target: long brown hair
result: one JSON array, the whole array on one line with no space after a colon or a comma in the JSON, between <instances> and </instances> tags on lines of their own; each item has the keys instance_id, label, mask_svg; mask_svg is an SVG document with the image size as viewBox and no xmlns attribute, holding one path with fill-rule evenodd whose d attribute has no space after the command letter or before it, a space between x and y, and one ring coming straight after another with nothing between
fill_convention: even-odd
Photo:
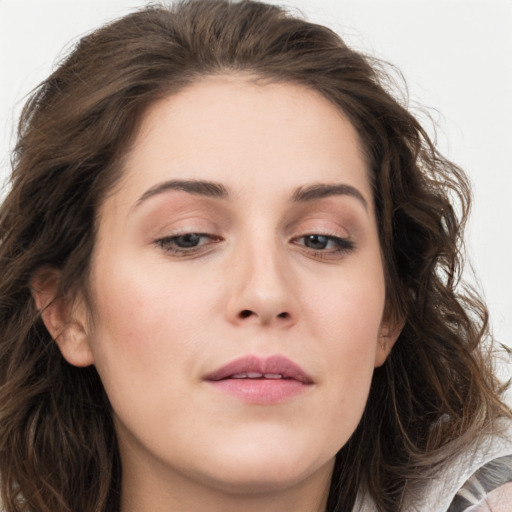
<instances>
[{"instance_id":1,"label":"long brown hair","mask_svg":"<svg viewBox=\"0 0 512 512\"><path fill-rule=\"evenodd\" d=\"M281 8L252 1L192 0L169 7L150 6L131 14L83 38L52 75L33 93L21 116L17 144L13 156L12 187L0 211L0 469L3 506L7 512L117 512L122 472L109 403L95 368L77 368L66 363L43 324L31 296L30 283L35 271L45 265L61 271L60 294L71 296L87 284L89 262L95 238L95 217L100 203L122 174L123 159L147 106L208 74L243 71L271 80L298 83L322 93L349 117L359 134L365 150L373 188L387 283L387 315L405 323L403 331L385 365L375 371L368 402L358 429L337 455L328 504L329 512L351 510L358 490L370 493L380 511L398 511L405 487L428 477L440 462L447 461L492 427L495 418L508 412L499 400L500 389L487 357L487 311L475 292L460 286L462 228L469 208L470 192L463 171L440 155L419 123L391 93L392 87L380 64L350 49L330 29L293 17Z\"/></svg>"}]
</instances>

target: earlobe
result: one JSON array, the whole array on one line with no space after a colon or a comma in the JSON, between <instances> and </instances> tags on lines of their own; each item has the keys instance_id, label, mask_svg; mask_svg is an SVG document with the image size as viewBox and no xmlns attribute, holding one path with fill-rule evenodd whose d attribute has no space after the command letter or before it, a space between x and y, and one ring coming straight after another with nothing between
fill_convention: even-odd
<instances>
[{"instance_id":1,"label":"earlobe","mask_svg":"<svg viewBox=\"0 0 512 512\"><path fill-rule=\"evenodd\" d=\"M83 367L92 365L94 361L86 328L86 321L85 308L76 304L74 300L59 295L60 272L54 268L42 267L36 271L31 281L31 292L37 308L40 312L41 318L51 336L57 344L64 358L71 364L78 367Z\"/></svg>"},{"instance_id":2,"label":"earlobe","mask_svg":"<svg viewBox=\"0 0 512 512\"><path fill-rule=\"evenodd\" d=\"M379 332L379 336L377 342L375 361L374 367L382 366L385 362L390 353L402 330L405 322L401 321L393 324L394 325L384 324L382 325Z\"/></svg>"}]
</instances>

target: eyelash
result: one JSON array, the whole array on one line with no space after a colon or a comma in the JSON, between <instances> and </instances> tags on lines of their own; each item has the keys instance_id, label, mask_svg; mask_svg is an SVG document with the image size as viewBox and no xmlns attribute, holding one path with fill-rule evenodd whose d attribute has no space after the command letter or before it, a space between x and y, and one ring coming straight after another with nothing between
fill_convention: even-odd
<instances>
[{"instance_id":1,"label":"eyelash","mask_svg":"<svg viewBox=\"0 0 512 512\"><path fill-rule=\"evenodd\" d=\"M207 250L204 246L221 241L221 238L205 233L190 232L162 238L155 241L156 244L162 248L165 252L183 256L196 254L197 252ZM180 247L176 245L177 240L186 237L196 237L210 240L210 243L203 243L198 245L186 247Z\"/></svg>"},{"instance_id":2,"label":"eyelash","mask_svg":"<svg viewBox=\"0 0 512 512\"><path fill-rule=\"evenodd\" d=\"M311 233L294 238L290 241L296 245L301 246L310 254L316 258L321 259L335 258L354 250L355 246L354 242L346 238L319 233ZM209 249L211 245L222 241L222 238L206 233L187 232L180 234L162 238L155 241L155 244L162 248L166 253L170 253L177 256L192 256L199 253L204 253ZM313 237L324 239L326 244L334 244L335 247L318 249L306 246L306 240ZM180 247L176 244L179 239L186 239L186 237L196 237L199 239L208 240L204 243L200 243L186 247ZM298 243L302 241L305 243Z\"/></svg>"},{"instance_id":3,"label":"eyelash","mask_svg":"<svg viewBox=\"0 0 512 512\"><path fill-rule=\"evenodd\" d=\"M306 249L310 249L315 256L322 258L335 257L353 250L355 246L354 242L346 238L319 233L313 233L309 234L303 235L293 240L296 245L303 245ZM314 237L324 239L327 244L331 243L335 246L329 249L325 248L321 249L316 249L312 247L307 247L306 243L300 244L297 242L301 240L305 242L305 241Z\"/></svg>"}]
</instances>

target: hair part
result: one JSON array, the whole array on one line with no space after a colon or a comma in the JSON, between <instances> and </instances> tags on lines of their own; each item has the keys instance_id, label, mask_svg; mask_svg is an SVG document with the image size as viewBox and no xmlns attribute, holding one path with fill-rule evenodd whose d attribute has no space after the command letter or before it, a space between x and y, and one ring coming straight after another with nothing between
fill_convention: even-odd
<instances>
[{"instance_id":1,"label":"hair part","mask_svg":"<svg viewBox=\"0 0 512 512\"><path fill-rule=\"evenodd\" d=\"M509 413L499 399L500 389L482 344L488 337L487 311L475 292L460 289L462 227L471 202L468 183L461 170L439 154L418 121L391 95L392 85L377 63L348 48L332 30L291 16L281 8L248 0L235 3L224 0L191 0L168 7L150 6L128 15L84 37L50 77L39 86L23 109L13 158L12 187L0 211L0 458L2 499L6 512L36 511L41 512L112 512L120 509L121 466L108 398L94 367L77 368L66 363L43 324L31 295L31 278L43 264L60 271L60 296L85 295L99 208L121 177L124 160L148 106L207 76L220 73L248 73L258 78L301 84L324 95L347 116L359 133L369 166L385 267L387 298L386 315L405 326L384 367L376 369L367 405L358 429L337 456L328 503L329 512L350 510L361 488L370 493L380 511L399 511L405 488L432 475L439 462L454 456L492 428L496 417ZM463 216L457 217L453 203L455 199Z\"/></svg>"}]
</instances>

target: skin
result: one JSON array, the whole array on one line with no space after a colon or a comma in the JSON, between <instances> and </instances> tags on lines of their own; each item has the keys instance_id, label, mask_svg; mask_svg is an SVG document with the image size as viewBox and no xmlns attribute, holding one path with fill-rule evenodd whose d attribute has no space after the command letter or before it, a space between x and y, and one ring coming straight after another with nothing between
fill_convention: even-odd
<instances>
[{"instance_id":1,"label":"skin","mask_svg":"<svg viewBox=\"0 0 512 512\"><path fill-rule=\"evenodd\" d=\"M490 492L487 496L484 502L481 503L474 508L474 512L510 512L510 503L512 503L512 483L507 483Z\"/></svg>"},{"instance_id":2,"label":"skin","mask_svg":"<svg viewBox=\"0 0 512 512\"><path fill-rule=\"evenodd\" d=\"M383 364L400 330L382 320L385 302L384 272L366 164L353 126L336 107L316 92L288 83L260 83L240 74L206 78L150 107L125 162L124 177L102 206L89 282L95 310L89 311L81 300L72 304L56 300L42 315L66 359L76 366L96 365L112 404L123 464L122 511L284 511L324 511L335 455L354 431L364 409L374 367ZM283 355L300 365L314 380L304 392L278 403L255 404L219 391L204 380L206 374L243 355ZM219 183L229 192L229 199L157 187L171 180L198 180ZM297 191L314 184L342 185L358 192L296 201ZM56 280L42 278L35 297L41 307L51 301ZM177 252L184 233L203 233L198 246ZM307 236L316 234L326 236L320 249Z\"/></svg>"}]
</instances>

